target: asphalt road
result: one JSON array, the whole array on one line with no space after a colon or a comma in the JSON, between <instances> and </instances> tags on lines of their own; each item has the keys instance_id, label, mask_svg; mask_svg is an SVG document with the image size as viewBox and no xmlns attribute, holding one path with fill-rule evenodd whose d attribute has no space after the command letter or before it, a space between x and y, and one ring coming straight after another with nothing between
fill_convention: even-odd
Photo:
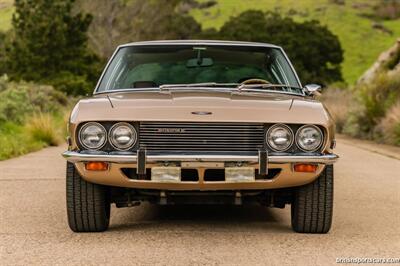
<instances>
[{"instance_id":1,"label":"asphalt road","mask_svg":"<svg viewBox=\"0 0 400 266\"><path fill-rule=\"evenodd\" d=\"M283 210L260 207L210 207L204 206L192 207L162 207L145 204L135 208L112 209L111 227L106 233L86 234L72 233L67 226L65 204L65 163L60 154L64 147L51 148L0 163L0 265L57 264L63 265L76 264L84 265L101 264L126 265L131 264L163 264L196 265L213 264L236 265L264 265L293 264L321 265L334 264L337 257L400 257L400 161L392 151L383 147L357 143L347 139L341 139L336 151L342 157L335 167L335 199L333 228L328 235L305 235L292 232L290 226L290 207Z\"/></svg>"}]
</instances>

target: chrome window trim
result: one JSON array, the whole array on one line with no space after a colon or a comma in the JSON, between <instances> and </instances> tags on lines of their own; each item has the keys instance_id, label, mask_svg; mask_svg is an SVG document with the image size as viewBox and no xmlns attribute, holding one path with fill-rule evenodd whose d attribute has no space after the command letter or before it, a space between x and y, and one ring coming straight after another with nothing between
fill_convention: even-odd
<instances>
[{"instance_id":1,"label":"chrome window trim","mask_svg":"<svg viewBox=\"0 0 400 266\"><path fill-rule=\"evenodd\" d=\"M294 67L282 47L270 44L264 43L239 42L221 41L197 41L192 41L158 41L138 42L125 44L118 46L112 55L104 68L92 94L95 95L101 93L120 91L120 89L116 90L107 90L99 92L98 90L101 82L103 78L111 63L119 51L119 50L123 48L136 46L167 45L197 45L220 46L224 46L255 47L259 47L272 48L277 49L281 51L288 64L295 76L300 88L304 88L303 87L297 73L294 68ZM304 89L302 89L303 94L296 94L304 96L306 95Z\"/></svg>"}]
</instances>

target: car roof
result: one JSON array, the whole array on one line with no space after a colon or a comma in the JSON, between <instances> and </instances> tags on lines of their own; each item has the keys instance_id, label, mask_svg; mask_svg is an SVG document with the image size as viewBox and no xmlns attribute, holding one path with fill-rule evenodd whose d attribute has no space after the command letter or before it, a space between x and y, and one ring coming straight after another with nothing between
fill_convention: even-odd
<instances>
[{"instance_id":1,"label":"car roof","mask_svg":"<svg viewBox=\"0 0 400 266\"><path fill-rule=\"evenodd\" d=\"M140 46L145 46L150 45L148 46L157 45L207 45L212 46L212 45L216 46L220 45L221 46L243 46L258 47L281 48L280 46L275 45L267 43L255 42L232 41L210 40L159 40L157 41L146 41L134 42L121 45L118 47Z\"/></svg>"}]
</instances>

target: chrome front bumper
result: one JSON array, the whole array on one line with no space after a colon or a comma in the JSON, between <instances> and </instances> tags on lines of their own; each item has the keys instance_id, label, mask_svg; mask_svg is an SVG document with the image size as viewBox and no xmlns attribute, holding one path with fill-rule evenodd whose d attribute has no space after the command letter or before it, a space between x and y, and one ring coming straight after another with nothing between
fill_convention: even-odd
<instances>
[{"instance_id":1,"label":"chrome front bumper","mask_svg":"<svg viewBox=\"0 0 400 266\"><path fill-rule=\"evenodd\" d=\"M338 156L334 154L312 155L255 155L251 156L241 155L154 155L150 154L142 155L131 154L131 155L91 153L82 153L74 151L67 151L62 154L69 162L74 163L76 168L82 177L89 182L106 185L141 189L174 190L238 190L265 189L272 189L290 187L303 185L311 182L316 179L327 165L337 162ZM259 174L266 174L269 169L278 168L282 170L278 175L271 179L256 180L252 182L207 181L204 177L207 168L213 169L226 167L226 163L231 163L236 162L242 165L247 165L258 169ZM144 174L147 168L162 166L173 162L178 163L182 169L185 168L197 169L199 177L198 181L184 181L173 183L150 180L131 179L121 171L125 168L135 168L137 172ZM294 172L293 167L294 163L310 163L318 165L317 171L313 173ZM108 171L91 171L86 169L85 162L106 162L110 164Z\"/></svg>"},{"instance_id":2,"label":"chrome front bumper","mask_svg":"<svg viewBox=\"0 0 400 266\"><path fill-rule=\"evenodd\" d=\"M159 162L171 161L186 162L244 162L255 163L259 162L259 156L235 155L146 155L146 162L154 163ZM93 154L80 153L75 151L67 151L62 154L67 161L73 163L95 161L99 162L120 163L128 164L131 163L137 163L138 159L136 154L129 155ZM338 160L339 156L335 154L326 154L322 155L268 155L268 163L312 163L328 165L333 164Z\"/></svg>"}]
</instances>

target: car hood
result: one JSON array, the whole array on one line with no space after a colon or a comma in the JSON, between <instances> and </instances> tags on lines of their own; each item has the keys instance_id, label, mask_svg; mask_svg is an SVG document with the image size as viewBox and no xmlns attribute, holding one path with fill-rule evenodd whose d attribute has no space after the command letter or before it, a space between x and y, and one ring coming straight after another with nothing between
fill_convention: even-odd
<instances>
[{"instance_id":1,"label":"car hood","mask_svg":"<svg viewBox=\"0 0 400 266\"><path fill-rule=\"evenodd\" d=\"M298 96L275 93L239 94L234 94L223 92L129 92L100 94L90 98L82 100L75 106L71 116L71 123L78 123L84 121L167 121L230 122L251 122L274 123L311 123L327 126L330 122L330 117L323 105L317 101Z\"/></svg>"}]
</instances>

